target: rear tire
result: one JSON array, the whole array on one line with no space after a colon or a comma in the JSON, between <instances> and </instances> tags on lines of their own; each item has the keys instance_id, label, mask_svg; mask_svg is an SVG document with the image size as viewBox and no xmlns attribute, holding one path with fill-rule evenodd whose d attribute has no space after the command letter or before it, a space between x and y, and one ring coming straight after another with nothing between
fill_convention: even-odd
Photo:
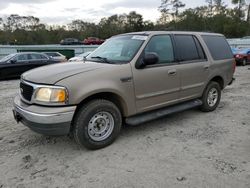
<instances>
[{"instance_id":1,"label":"rear tire","mask_svg":"<svg viewBox=\"0 0 250 188\"><path fill-rule=\"evenodd\" d=\"M221 95L221 90L220 86L217 82L212 81L211 80L204 91L203 95L201 99L202 100L202 104L200 108L201 111L206 112L214 111L217 107L220 101Z\"/></svg>"},{"instance_id":2,"label":"rear tire","mask_svg":"<svg viewBox=\"0 0 250 188\"><path fill-rule=\"evenodd\" d=\"M109 101L100 99L97 99L89 102L81 108L76 115L74 122L73 134L75 139L77 143L84 146L89 149L99 149L107 146L111 144L118 136L121 129L122 123L122 119L120 111L115 104Z\"/></svg>"}]
</instances>

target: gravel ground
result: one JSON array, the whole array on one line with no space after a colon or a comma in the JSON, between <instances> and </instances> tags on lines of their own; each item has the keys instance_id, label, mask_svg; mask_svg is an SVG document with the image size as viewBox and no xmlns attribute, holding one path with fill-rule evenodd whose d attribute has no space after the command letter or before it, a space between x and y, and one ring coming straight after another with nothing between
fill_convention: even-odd
<instances>
[{"instance_id":1,"label":"gravel ground","mask_svg":"<svg viewBox=\"0 0 250 188\"><path fill-rule=\"evenodd\" d=\"M198 188L205 187L250 188L250 71L247 67L237 67L235 83L224 90L222 96L222 100L216 111L209 113L203 113L195 109L172 115L162 119L134 127L124 127L119 138L109 147L95 151L89 151L76 145L74 141L67 137L48 137L37 134L22 125L15 122L12 116L12 101L18 90L18 80L0 82L0 118L0 188L9 187L48 187L52 188L61 187L105 187L109 188L116 187L134 187L138 188L147 187L151 188L158 187L183 187Z\"/></svg>"}]
</instances>

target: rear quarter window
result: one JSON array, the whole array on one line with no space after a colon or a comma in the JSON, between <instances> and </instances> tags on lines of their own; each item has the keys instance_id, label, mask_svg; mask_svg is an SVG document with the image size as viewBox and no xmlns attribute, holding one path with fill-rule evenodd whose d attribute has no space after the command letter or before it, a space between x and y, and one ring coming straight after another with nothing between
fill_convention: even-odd
<instances>
[{"instance_id":1,"label":"rear quarter window","mask_svg":"<svg viewBox=\"0 0 250 188\"><path fill-rule=\"evenodd\" d=\"M202 37L208 48L214 60L232 59L233 57L233 55L230 47L224 36L205 35L202 35Z\"/></svg>"}]
</instances>

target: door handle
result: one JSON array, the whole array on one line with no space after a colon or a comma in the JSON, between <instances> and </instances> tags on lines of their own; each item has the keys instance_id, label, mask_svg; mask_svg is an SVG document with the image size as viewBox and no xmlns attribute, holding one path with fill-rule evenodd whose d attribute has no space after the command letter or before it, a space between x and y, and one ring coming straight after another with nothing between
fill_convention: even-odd
<instances>
[{"instance_id":1,"label":"door handle","mask_svg":"<svg viewBox=\"0 0 250 188\"><path fill-rule=\"evenodd\" d=\"M208 70L210 66L209 65L205 65L204 68L206 70Z\"/></svg>"},{"instance_id":2,"label":"door handle","mask_svg":"<svg viewBox=\"0 0 250 188\"><path fill-rule=\"evenodd\" d=\"M176 69L171 69L173 70L169 70L168 73L170 75L176 75L176 71L177 73Z\"/></svg>"}]
</instances>

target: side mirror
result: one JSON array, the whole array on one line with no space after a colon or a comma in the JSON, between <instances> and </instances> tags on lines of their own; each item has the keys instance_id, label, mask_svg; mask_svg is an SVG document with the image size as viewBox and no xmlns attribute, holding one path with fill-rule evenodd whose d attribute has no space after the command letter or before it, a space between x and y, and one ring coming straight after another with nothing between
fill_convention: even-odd
<instances>
[{"instance_id":1,"label":"side mirror","mask_svg":"<svg viewBox=\"0 0 250 188\"><path fill-rule=\"evenodd\" d=\"M142 59L140 57L140 61L138 61L135 65L135 66L137 69L141 69L148 65L152 65L157 63L159 60L159 55L158 57L157 53L151 52L147 53L146 53Z\"/></svg>"},{"instance_id":2,"label":"side mirror","mask_svg":"<svg viewBox=\"0 0 250 188\"><path fill-rule=\"evenodd\" d=\"M151 52L150 53L146 53L144 57L143 58L143 62L145 66L150 65L152 65L156 64L159 60L159 55L158 57L157 53Z\"/></svg>"},{"instance_id":3,"label":"side mirror","mask_svg":"<svg viewBox=\"0 0 250 188\"><path fill-rule=\"evenodd\" d=\"M14 64L18 61L14 59L10 60L11 65L12 64Z\"/></svg>"}]
</instances>

